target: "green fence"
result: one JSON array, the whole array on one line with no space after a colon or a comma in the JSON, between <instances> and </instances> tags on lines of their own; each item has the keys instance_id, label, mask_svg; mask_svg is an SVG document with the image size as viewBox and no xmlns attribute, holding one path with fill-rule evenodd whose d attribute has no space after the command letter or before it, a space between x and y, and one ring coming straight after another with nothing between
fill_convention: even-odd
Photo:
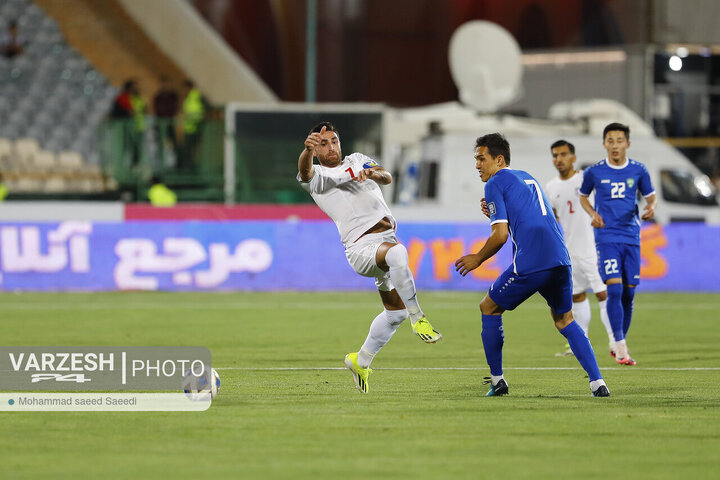
<instances>
[{"instance_id":1,"label":"green fence","mask_svg":"<svg viewBox=\"0 0 720 480\"><path fill-rule=\"evenodd\" d=\"M184 136L179 121L147 117L144 128L139 130L134 119L109 119L102 124L99 133L99 148L101 163L104 169L116 180L123 199L129 201L147 201L147 192L153 177L157 177L177 194L179 201L192 202L224 202L223 167L224 118L221 110L210 112L199 128L196 136Z\"/></svg>"}]
</instances>

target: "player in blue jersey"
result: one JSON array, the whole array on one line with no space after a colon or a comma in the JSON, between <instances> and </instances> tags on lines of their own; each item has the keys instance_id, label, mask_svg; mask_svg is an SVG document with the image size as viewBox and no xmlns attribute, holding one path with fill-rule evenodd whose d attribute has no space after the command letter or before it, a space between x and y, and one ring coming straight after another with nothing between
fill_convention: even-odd
<instances>
[{"instance_id":1,"label":"player in blue jersey","mask_svg":"<svg viewBox=\"0 0 720 480\"><path fill-rule=\"evenodd\" d=\"M603 134L603 144L607 152L607 158L586 169L580 192L580 203L592 219L592 225L595 229L595 239L598 256L598 270L607 287L607 312L615 339L615 355L617 363L624 365L637 365L629 353L625 339L630 326L633 310L635 289L640 279L640 219L652 220L657 203L657 198L646 167L640 163L627 158L626 151L630 145L630 131L628 126L618 123L611 123L605 127ZM639 193L643 195L647 203L640 218L637 199ZM589 203L588 196L595 190L595 208Z\"/></svg>"},{"instance_id":2,"label":"player in blue jersey","mask_svg":"<svg viewBox=\"0 0 720 480\"><path fill-rule=\"evenodd\" d=\"M504 341L502 314L505 310L512 310L538 291L546 300L556 327L567 340L575 356L589 376L591 393L595 396L609 396L609 391L602 377L591 345L583 330L572 318L572 285L570 259L551 206L536 180L526 172L509 168L510 160L510 148L506 139L498 132L477 138L474 154L477 169L485 185L485 197L481 201L483 213L491 219L491 235L478 253L466 255L456 261L456 271L464 276L497 253L511 235L513 244L513 263L496 280L480 304L482 315L482 340L491 375L488 379L490 386L487 397L508 394L508 385L503 375L502 352Z\"/></svg>"}]
</instances>

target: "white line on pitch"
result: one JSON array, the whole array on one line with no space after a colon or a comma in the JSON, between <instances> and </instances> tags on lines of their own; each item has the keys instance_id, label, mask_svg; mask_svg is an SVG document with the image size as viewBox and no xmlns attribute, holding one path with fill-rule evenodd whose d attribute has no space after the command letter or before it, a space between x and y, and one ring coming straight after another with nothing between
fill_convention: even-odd
<instances>
[{"instance_id":1,"label":"white line on pitch","mask_svg":"<svg viewBox=\"0 0 720 480\"><path fill-rule=\"evenodd\" d=\"M345 367L217 367L218 370L270 371L310 371L333 370L345 370ZM634 371L638 370L649 371L720 371L720 367L635 367L631 368L625 367L605 367L601 370L617 370ZM487 367L480 367L476 368L468 367L386 367L384 368L374 368L374 370L390 370L409 371L420 370L427 371L431 370L444 371L450 371L454 370L465 371L487 370ZM504 370L529 370L542 371L565 370L581 370L581 367L504 367Z\"/></svg>"},{"instance_id":2,"label":"white line on pitch","mask_svg":"<svg viewBox=\"0 0 720 480\"><path fill-rule=\"evenodd\" d=\"M85 304L65 303L21 303L3 302L0 297L0 307L5 311L28 311L51 310L74 311L95 311L99 310L122 311L130 311L157 310L167 311L184 310L188 311L204 310L216 311L237 310L311 310L315 311L328 310L366 309L373 311L377 310L377 305L372 302L352 302L344 303L322 302L288 302L260 303L250 302L206 303L200 302L188 303L168 302L155 303L151 302L105 303L89 303ZM665 303L636 303L636 311L649 310L718 310L718 303L697 303L688 305ZM476 302L466 303L444 304L440 306L434 306L431 299L424 303L430 305L437 311L464 310L480 313ZM546 305L538 303L523 305L520 309L537 310L549 310Z\"/></svg>"}]
</instances>

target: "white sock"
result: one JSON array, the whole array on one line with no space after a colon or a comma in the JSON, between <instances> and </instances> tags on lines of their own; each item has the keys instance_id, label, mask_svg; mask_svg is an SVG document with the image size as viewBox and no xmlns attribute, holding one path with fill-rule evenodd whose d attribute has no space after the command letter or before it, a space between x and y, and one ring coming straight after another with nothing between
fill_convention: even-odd
<instances>
[{"instance_id":1,"label":"white sock","mask_svg":"<svg viewBox=\"0 0 720 480\"><path fill-rule=\"evenodd\" d=\"M383 310L373 321L370 327L369 333L358 354L358 364L365 369L369 367L374 357L380 350L390 339L394 334L399 326L408 316L407 310L399 310L393 311Z\"/></svg>"},{"instance_id":2,"label":"white sock","mask_svg":"<svg viewBox=\"0 0 720 480\"><path fill-rule=\"evenodd\" d=\"M407 309L412 324L424 316L416 297L416 293L415 283L410 269L408 264L409 260L406 248L401 244L397 244L388 250L385 257L385 261L389 268L389 272L390 278Z\"/></svg>"},{"instance_id":3,"label":"white sock","mask_svg":"<svg viewBox=\"0 0 720 480\"><path fill-rule=\"evenodd\" d=\"M625 358L629 356L625 338L624 339L620 341L616 341L615 344L616 358L621 359Z\"/></svg>"},{"instance_id":4,"label":"white sock","mask_svg":"<svg viewBox=\"0 0 720 480\"><path fill-rule=\"evenodd\" d=\"M610 343L613 344L615 343L614 335L610 323L607 312L607 299L602 301L598 301L600 312L600 317L603 324L606 330Z\"/></svg>"},{"instance_id":5,"label":"white sock","mask_svg":"<svg viewBox=\"0 0 720 480\"><path fill-rule=\"evenodd\" d=\"M584 298L586 299L580 302L573 302L572 307L572 311L573 317L583 330L586 336L588 335L590 320L591 322L591 311L590 304L588 298Z\"/></svg>"},{"instance_id":6,"label":"white sock","mask_svg":"<svg viewBox=\"0 0 720 480\"><path fill-rule=\"evenodd\" d=\"M595 392L600 386L606 386L606 384L602 378L601 379L595 380L590 382L590 384L591 392Z\"/></svg>"},{"instance_id":7,"label":"white sock","mask_svg":"<svg viewBox=\"0 0 720 480\"><path fill-rule=\"evenodd\" d=\"M494 376L496 375L491 375L491 381L493 386L496 386L499 381L503 379L504 379L504 375Z\"/></svg>"}]
</instances>

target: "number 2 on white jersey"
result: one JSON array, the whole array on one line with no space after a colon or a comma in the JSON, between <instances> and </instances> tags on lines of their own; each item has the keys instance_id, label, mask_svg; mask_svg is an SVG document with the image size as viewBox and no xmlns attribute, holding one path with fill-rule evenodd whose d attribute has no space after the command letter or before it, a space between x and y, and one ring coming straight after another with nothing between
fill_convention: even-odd
<instances>
[{"instance_id":1,"label":"number 2 on white jersey","mask_svg":"<svg viewBox=\"0 0 720 480\"><path fill-rule=\"evenodd\" d=\"M533 185L535 189L541 209L543 216L547 215L547 210L544 203L543 198L540 187L539 186L535 180L524 180L526 184L531 185Z\"/></svg>"}]
</instances>

